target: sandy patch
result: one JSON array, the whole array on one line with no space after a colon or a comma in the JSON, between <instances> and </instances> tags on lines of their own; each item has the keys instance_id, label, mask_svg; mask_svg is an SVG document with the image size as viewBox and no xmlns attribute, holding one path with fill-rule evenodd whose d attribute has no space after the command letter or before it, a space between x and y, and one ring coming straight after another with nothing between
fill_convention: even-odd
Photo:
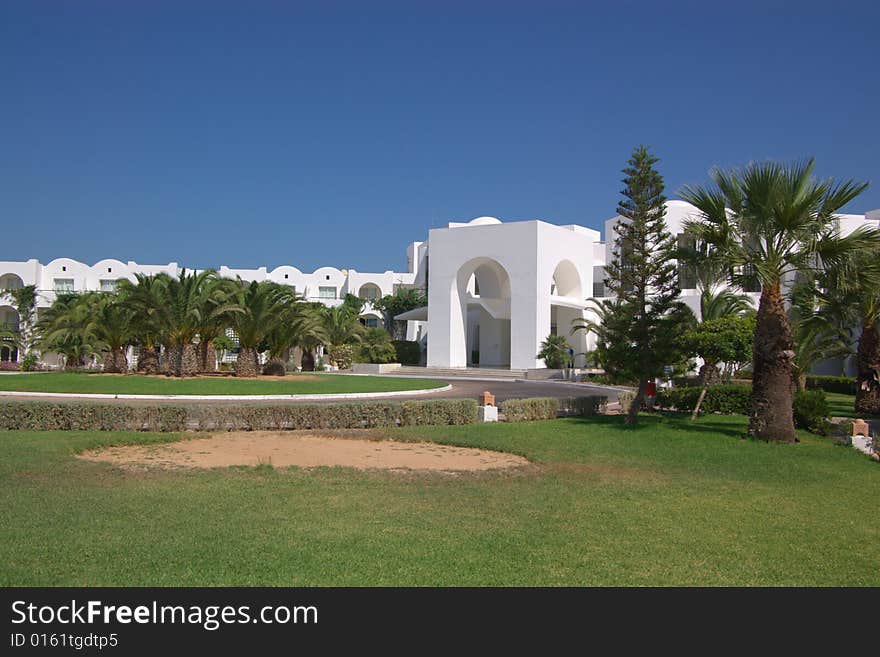
<instances>
[{"instance_id":1,"label":"sandy patch","mask_svg":"<svg viewBox=\"0 0 880 657\"><path fill-rule=\"evenodd\" d=\"M278 432L259 431L216 434L210 437L160 444L112 447L81 453L80 458L123 465L199 468L225 467L238 465L253 466L267 464L277 467L297 466L307 468L326 466L340 466L361 469L392 469L446 471L480 471L529 465L527 460L513 454L423 442L399 442L391 440L370 440L359 438L343 438L305 432Z\"/></svg>"}]
</instances>

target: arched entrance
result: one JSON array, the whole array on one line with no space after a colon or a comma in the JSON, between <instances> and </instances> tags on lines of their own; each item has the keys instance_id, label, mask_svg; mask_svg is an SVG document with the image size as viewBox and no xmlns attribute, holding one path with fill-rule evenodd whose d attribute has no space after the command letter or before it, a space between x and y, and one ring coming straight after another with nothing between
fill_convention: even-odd
<instances>
[{"instance_id":1,"label":"arched entrance","mask_svg":"<svg viewBox=\"0 0 880 657\"><path fill-rule=\"evenodd\" d=\"M575 265L569 260L562 260L557 265L553 274L550 293L551 315L551 333L565 337L576 354L575 365L581 365L584 361L583 356L576 356L587 351L587 337L585 332L581 331L571 335L572 321L582 319L584 315L585 296L580 275Z\"/></svg>"},{"instance_id":2,"label":"arched entrance","mask_svg":"<svg viewBox=\"0 0 880 657\"><path fill-rule=\"evenodd\" d=\"M4 305L0 307L0 336L10 332L17 332L19 328L19 316L17 311L12 306ZM0 337L0 361L5 362L17 362L18 358L18 350L10 339L4 339Z\"/></svg>"},{"instance_id":3,"label":"arched entrance","mask_svg":"<svg viewBox=\"0 0 880 657\"><path fill-rule=\"evenodd\" d=\"M455 341L465 353L453 354L453 360L471 366L508 368L511 361L511 292L510 277L507 271L498 261L488 258L477 258L461 266L453 283L452 297L454 306L458 307L457 320L453 330L459 331L464 339Z\"/></svg>"}]
</instances>

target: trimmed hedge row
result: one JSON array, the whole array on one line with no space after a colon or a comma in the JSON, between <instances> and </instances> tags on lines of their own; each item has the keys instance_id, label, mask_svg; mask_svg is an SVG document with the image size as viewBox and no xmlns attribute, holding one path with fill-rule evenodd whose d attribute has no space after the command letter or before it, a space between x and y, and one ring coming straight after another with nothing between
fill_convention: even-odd
<instances>
[{"instance_id":1,"label":"trimmed hedge row","mask_svg":"<svg viewBox=\"0 0 880 657\"><path fill-rule=\"evenodd\" d=\"M509 399L501 402L499 409L504 416L506 422L516 422L536 420L553 419L557 418L559 407L559 401L555 398L529 398L527 399Z\"/></svg>"},{"instance_id":2,"label":"trimmed hedge row","mask_svg":"<svg viewBox=\"0 0 880 657\"><path fill-rule=\"evenodd\" d=\"M76 403L22 402L0 402L0 430L31 430L44 431L67 430L128 431L148 430L162 432L176 432L186 430L188 421L186 407L158 405L147 406Z\"/></svg>"},{"instance_id":3,"label":"trimmed hedge row","mask_svg":"<svg viewBox=\"0 0 880 657\"><path fill-rule=\"evenodd\" d=\"M856 394L856 381L855 377L808 375L806 382L807 389L820 389L826 392L854 395Z\"/></svg>"},{"instance_id":4,"label":"trimmed hedge row","mask_svg":"<svg viewBox=\"0 0 880 657\"><path fill-rule=\"evenodd\" d=\"M477 401L469 399L440 399L417 401L326 404L250 405L228 405L222 404L179 406L161 405L143 406L108 404L25 402L0 402L0 430L65 430L181 432L188 429L209 430L341 429L424 425L428 424L455 425L474 423L478 418Z\"/></svg>"},{"instance_id":5,"label":"trimmed hedge row","mask_svg":"<svg viewBox=\"0 0 880 657\"><path fill-rule=\"evenodd\" d=\"M28 430L47 431L68 430L181 432L189 430L208 431L365 428L432 425L465 425L478 421L478 403L472 399L435 399L397 402L361 402L330 404L268 404L142 405L0 401L0 430ZM588 416L604 412L607 405L607 396L512 399L501 402L500 409L508 422L553 419L559 415Z\"/></svg>"},{"instance_id":6,"label":"trimmed hedge row","mask_svg":"<svg viewBox=\"0 0 880 657\"><path fill-rule=\"evenodd\" d=\"M751 408L751 386L741 385L716 385L708 388L706 396L701 407L701 412L709 413L716 412L726 414L738 414L749 415ZM685 386L668 389L662 389L658 390L656 403L662 408L674 408L679 411L686 412L692 412L702 391L700 386Z\"/></svg>"},{"instance_id":7,"label":"trimmed hedge row","mask_svg":"<svg viewBox=\"0 0 880 657\"><path fill-rule=\"evenodd\" d=\"M505 421L510 422L530 421L534 420L555 419L558 415L579 416L589 416L604 412L607 406L607 397L601 396L591 396L587 397L508 399L500 403L499 410L503 413Z\"/></svg>"},{"instance_id":8,"label":"trimmed hedge row","mask_svg":"<svg viewBox=\"0 0 880 657\"><path fill-rule=\"evenodd\" d=\"M607 408L608 398L605 396L589 396L585 397L576 397L562 398L558 399L559 414L573 416L589 416L606 413Z\"/></svg>"}]
</instances>

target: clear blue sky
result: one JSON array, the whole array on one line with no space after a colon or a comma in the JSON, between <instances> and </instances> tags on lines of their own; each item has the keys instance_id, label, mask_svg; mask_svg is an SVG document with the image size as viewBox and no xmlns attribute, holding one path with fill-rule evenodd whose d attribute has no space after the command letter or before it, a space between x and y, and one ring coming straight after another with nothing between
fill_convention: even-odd
<instances>
[{"instance_id":1,"label":"clear blue sky","mask_svg":"<svg viewBox=\"0 0 880 657\"><path fill-rule=\"evenodd\" d=\"M405 243L423 239L432 226L488 214L507 220L541 219L596 227L614 213L620 189L620 170L634 145L648 143L659 157L671 197L683 183L703 182L711 165L731 166L768 158L789 160L814 154L821 175L873 180L873 187L847 210L858 212L880 207L880 3L828 2L477 2L290 2L0 1L0 260L67 256L92 263L103 257L204 267L294 264L305 271L328 264L368 271L403 268Z\"/></svg>"}]
</instances>

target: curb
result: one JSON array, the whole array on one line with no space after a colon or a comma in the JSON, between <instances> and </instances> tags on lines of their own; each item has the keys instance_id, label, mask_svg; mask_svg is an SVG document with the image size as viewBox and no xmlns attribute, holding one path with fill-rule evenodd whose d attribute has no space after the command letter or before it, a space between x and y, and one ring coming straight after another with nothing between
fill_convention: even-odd
<instances>
[{"instance_id":1,"label":"curb","mask_svg":"<svg viewBox=\"0 0 880 657\"><path fill-rule=\"evenodd\" d=\"M127 394L91 393L66 393L15 391L0 391L0 397L30 397L72 399L112 399L135 400L227 401L300 401L350 399L374 399L403 396L418 395L449 391L454 387L450 384L443 387L413 390L357 393L270 395L149 395Z\"/></svg>"}]
</instances>

